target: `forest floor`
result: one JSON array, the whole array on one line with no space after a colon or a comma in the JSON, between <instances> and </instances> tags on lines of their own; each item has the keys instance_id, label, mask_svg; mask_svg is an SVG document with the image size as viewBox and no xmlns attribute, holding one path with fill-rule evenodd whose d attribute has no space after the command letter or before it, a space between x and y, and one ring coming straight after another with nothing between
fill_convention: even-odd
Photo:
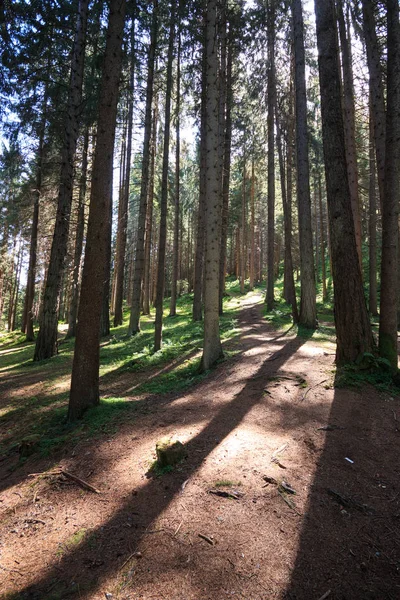
<instances>
[{"instance_id":1,"label":"forest floor","mask_svg":"<svg viewBox=\"0 0 400 600\"><path fill-rule=\"evenodd\" d=\"M74 439L64 430L64 444L51 446L47 457L29 450L38 442L35 435L18 446L7 451L0 458L0 598L27 599L212 600L227 598L261 600L398 600L400 596L400 401L390 390L380 390L368 384L340 388L334 365L335 344L331 335L300 335L292 328L277 329L262 316L262 296L252 293L243 298L237 332L225 342L228 358L186 390L137 394L139 382L152 377L154 369L140 374L124 371L102 381L102 396L117 397L129 407L93 437L88 420ZM20 350L13 345L0 349L0 414L8 417L0 421L4 438L9 442L20 425L46 417L50 411L60 418L50 399L58 394L67 394L70 362L56 359L30 369L12 368L5 359ZM167 434L185 443L188 457L170 472L152 471L156 442ZM95 487L100 493L90 492L59 472L70 472ZM42 400L39 412L34 409L36 399Z\"/></svg>"}]
</instances>

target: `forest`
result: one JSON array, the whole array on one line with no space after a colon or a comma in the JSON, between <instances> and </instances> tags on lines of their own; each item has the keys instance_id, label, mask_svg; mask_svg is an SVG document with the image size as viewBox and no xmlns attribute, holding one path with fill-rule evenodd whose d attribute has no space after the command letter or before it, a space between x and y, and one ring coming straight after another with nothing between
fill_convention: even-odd
<instances>
[{"instance_id":1,"label":"forest","mask_svg":"<svg viewBox=\"0 0 400 600\"><path fill-rule=\"evenodd\" d=\"M210 600L231 597L253 600L395 600L400 598L400 513L398 328L400 324L400 25L398 0L5 0L0 6L0 599Z\"/></svg>"}]
</instances>

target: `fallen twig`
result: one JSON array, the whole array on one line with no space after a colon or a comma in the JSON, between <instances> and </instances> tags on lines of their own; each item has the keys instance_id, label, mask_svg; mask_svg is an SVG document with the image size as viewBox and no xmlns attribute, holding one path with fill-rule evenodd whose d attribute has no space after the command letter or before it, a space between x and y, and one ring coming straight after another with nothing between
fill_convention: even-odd
<instances>
[{"instance_id":1,"label":"fallen twig","mask_svg":"<svg viewBox=\"0 0 400 600\"><path fill-rule=\"evenodd\" d=\"M35 524L39 523L45 525L46 525L46 522L40 519L25 519L25 521L23 522L30 524Z\"/></svg>"},{"instance_id":2,"label":"fallen twig","mask_svg":"<svg viewBox=\"0 0 400 600\"><path fill-rule=\"evenodd\" d=\"M213 546L214 544L214 540L213 540L209 537L201 533L198 533L198 536L204 540L208 543Z\"/></svg>"},{"instance_id":3,"label":"fallen twig","mask_svg":"<svg viewBox=\"0 0 400 600\"><path fill-rule=\"evenodd\" d=\"M181 521L176 530L174 533L174 535L175 537L178 533L182 525L183 521Z\"/></svg>"},{"instance_id":4,"label":"fallen twig","mask_svg":"<svg viewBox=\"0 0 400 600\"><path fill-rule=\"evenodd\" d=\"M83 488L93 492L94 493L100 494L102 492L90 484L76 476L64 470L61 470L60 473L61 474L75 482Z\"/></svg>"},{"instance_id":5,"label":"fallen twig","mask_svg":"<svg viewBox=\"0 0 400 600\"><path fill-rule=\"evenodd\" d=\"M287 443L285 443L276 450L273 453L271 458L275 458L278 454L282 453L287 448L289 444Z\"/></svg>"},{"instance_id":6,"label":"fallen twig","mask_svg":"<svg viewBox=\"0 0 400 600\"><path fill-rule=\"evenodd\" d=\"M278 488L278 493L286 504L299 516L303 516L298 512L293 502L286 497L284 493L282 493Z\"/></svg>"},{"instance_id":7,"label":"fallen twig","mask_svg":"<svg viewBox=\"0 0 400 600\"><path fill-rule=\"evenodd\" d=\"M325 379L321 381L314 385L309 387L306 391L301 399L301 401L304 401L308 393L308 392L317 387L323 383L324 383L329 380L327 379Z\"/></svg>"},{"instance_id":8,"label":"fallen twig","mask_svg":"<svg viewBox=\"0 0 400 600\"><path fill-rule=\"evenodd\" d=\"M330 589L317 600L324 600L331 594L331 590Z\"/></svg>"},{"instance_id":9,"label":"fallen twig","mask_svg":"<svg viewBox=\"0 0 400 600\"><path fill-rule=\"evenodd\" d=\"M240 499L243 495L244 494L237 491L229 491L231 492L220 490L214 490L210 489L209 491L208 489L208 493L222 497L227 498L231 498L236 500Z\"/></svg>"}]
</instances>

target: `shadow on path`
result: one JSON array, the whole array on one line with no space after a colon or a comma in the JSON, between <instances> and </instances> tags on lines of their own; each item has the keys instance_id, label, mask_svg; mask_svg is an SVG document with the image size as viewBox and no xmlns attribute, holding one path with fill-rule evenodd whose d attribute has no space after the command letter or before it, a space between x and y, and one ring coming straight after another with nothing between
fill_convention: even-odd
<instances>
[{"instance_id":1,"label":"shadow on path","mask_svg":"<svg viewBox=\"0 0 400 600\"><path fill-rule=\"evenodd\" d=\"M282 346L261 363L260 367L241 389L216 415L204 428L200 433L188 442L187 447L189 459L183 464L181 479L177 476L171 480L167 490L156 480L151 480L133 493L110 519L100 527L92 532L89 539L84 539L80 545L63 556L59 562L41 579L21 592L18 597L36 599L48 598L49 590L56 590L60 598L79 597L81 593L94 592L109 577L117 572L135 549L145 533L181 490L182 482L192 476L200 467L207 457L225 437L237 427L252 408L262 400L266 382L307 340L300 338L291 339L282 342ZM84 567L86 556L92 552L90 540L96 537L96 543L101 550L102 566L94 572ZM136 530L124 527L128 517L134 513L140 515ZM212 374L208 386L211 392L214 374ZM71 586L71 573L73 573L74 587ZM117 546L119 550L118 555L114 552ZM229 378L229 371L224 377ZM251 356L245 359L251 361Z\"/></svg>"},{"instance_id":2,"label":"shadow on path","mask_svg":"<svg viewBox=\"0 0 400 600\"><path fill-rule=\"evenodd\" d=\"M396 411L399 407L398 400L381 395L374 389L366 387L360 392L344 389L336 389L329 419L331 430L326 432L325 445L317 466L300 537L297 555L289 587L283 597L288 600L318 600L322 597L332 600L398 600L400 596L400 497L399 432Z\"/></svg>"}]
</instances>

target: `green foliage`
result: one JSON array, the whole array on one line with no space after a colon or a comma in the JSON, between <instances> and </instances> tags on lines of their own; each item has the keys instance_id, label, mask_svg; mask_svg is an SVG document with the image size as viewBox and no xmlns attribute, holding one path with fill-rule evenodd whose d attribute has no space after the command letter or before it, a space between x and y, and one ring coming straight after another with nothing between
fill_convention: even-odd
<instances>
[{"instance_id":1,"label":"green foliage","mask_svg":"<svg viewBox=\"0 0 400 600\"><path fill-rule=\"evenodd\" d=\"M0 335L1 372L10 373L10 382L13 377L33 377L42 382L40 393L13 396L10 392L10 397L0 408L0 425L4 433L0 442L0 453L17 452L23 439L33 436L38 440L34 450L44 456L51 456L67 443L74 444L81 440L104 434L113 435L117 430L120 423L135 419L138 411L147 410L141 397L150 394L160 395L181 390L201 380L206 375L198 373L203 337L203 324L191 321L192 296L186 295L178 299L176 318L168 317L168 300L165 304L165 324L162 350L153 353L154 323L152 317L142 317L140 334L132 337L127 335L128 315L126 310L124 324L112 330L112 335L102 343L100 355L100 376L104 385L124 374L132 373L132 385L137 384L133 391L134 397L103 397L100 405L87 411L79 423L72 425L66 422L68 395L67 387L70 373L74 340L62 340L59 355L40 363L32 361L33 345L25 342L22 334L16 332ZM225 313L221 320L221 338L228 341L238 333L237 318L240 307L236 282L228 282L225 302Z\"/></svg>"},{"instance_id":2,"label":"green foliage","mask_svg":"<svg viewBox=\"0 0 400 600\"><path fill-rule=\"evenodd\" d=\"M372 385L382 391L396 396L400 395L400 373L397 369L393 369L390 363L387 359L376 356L370 353L365 353L358 358L357 364L347 365L337 370L335 381L335 387L339 388L348 387L361 387L367 383Z\"/></svg>"}]
</instances>

